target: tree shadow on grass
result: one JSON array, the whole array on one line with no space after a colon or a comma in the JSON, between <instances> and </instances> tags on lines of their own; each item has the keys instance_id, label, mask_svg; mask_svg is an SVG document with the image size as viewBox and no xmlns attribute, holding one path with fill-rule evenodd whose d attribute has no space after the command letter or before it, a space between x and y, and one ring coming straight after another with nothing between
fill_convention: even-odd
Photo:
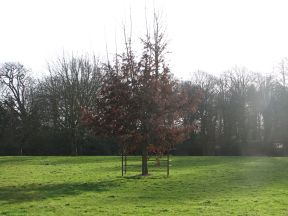
<instances>
[{"instance_id":1,"label":"tree shadow on grass","mask_svg":"<svg viewBox=\"0 0 288 216\"><path fill-rule=\"evenodd\" d=\"M34 184L12 187L14 186L0 187L0 202L11 203L19 203L23 202L44 200L50 198L58 198L68 196L72 196L80 194L84 192L97 192L102 193L100 192L108 191L115 187L119 187L121 182L114 180L108 180L106 181L95 182L83 183L71 183L51 184L47 184L43 185L39 184Z\"/></svg>"},{"instance_id":2,"label":"tree shadow on grass","mask_svg":"<svg viewBox=\"0 0 288 216\"><path fill-rule=\"evenodd\" d=\"M43 165L78 165L90 163L97 164L113 163L117 161L121 162L120 161L120 157L114 156L76 156L78 157L72 156L55 156L51 157L47 156L48 157L43 157L43 161L46 163Z\"/></svg>"},{"instance_id":3,"label":"tree shadow on grass","mask_svg":"<svg viewBox=\"0 0 288 216\"><path fill-rule=\"evenodd\" d=\"M2 165L11 164L15 164L15 163L17 164L25 162L32 161L32 158L31 157L19 156L20 157L16 156L18 157L12 156L1 156L0 159L0 166Z\"/></svg>"},{"instance_id":4,"label":"tree shadow on grass","mask_svg":"<svg viewBox=\"0 0 288 216\"><path fill-rule=\"evenodd\" d=\"M39 165L75 165L91 163L99 164L103 163L113 163L119 161L120 163L121 159L120 156L76 156L78 157L72 156L0 156L0 165L13 164L17 164L22 163L24 162L28 164Z\"/></svg>"}]
</instances>

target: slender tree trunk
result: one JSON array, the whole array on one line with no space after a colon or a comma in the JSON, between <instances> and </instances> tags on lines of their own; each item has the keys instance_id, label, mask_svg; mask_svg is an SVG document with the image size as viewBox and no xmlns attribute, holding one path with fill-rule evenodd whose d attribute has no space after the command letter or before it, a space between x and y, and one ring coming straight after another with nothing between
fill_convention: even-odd
<instances>
[{"instance_id":1,"label":"slender tree trunk","mask_svg":"<svg viewBox=\"0 0 288 216\"><path fill-rule=\"evenodd\" d=\"M71 130L72 134L71 133L72 138L71 149L72 147L71 151L73 156L78 156L78 137L77 130L76 128L72 128Z\"/></svg>"},{"instance_id":2,"label":"slender tree trunk","mask_svg":"<svg viewBox=\"0 0 288 216\"><path fill-rule=\"evenodd\" d=\"M147 163L148 158L148 154L146 146L144 146L142 152L142 176L144 176L148 175L148 161Z\"/></svg>"},{"instance_id":3,"label":"slender tree trunk","mask_svg":"<svg viewBox=\"0 0 288 216\"><path fill-rule=\"evenodd\" d=\"M20 156L23 156L23 151L22 144L20 144L19 153Z\"/></svg>"},{"instance_id":4,"label":"slender tree trunk","mask_svg":"<svg viewBox=\"0 0 288 216\"><path fill-rule=\"evenodd\" d=\"M170 157L169 153L170 153L168 150L167 155L167 178L169 176L170 172Z\"/></svg>"},{"instance_id":5,"label":"slender tree trunk","mask_svg":"<svg viewBox=\"0 0 288 216\"><path fill-rule=\"evenodd\" d=\"M127 169L127 155L125 152L124 163L124 172L126 175Z\"/></svg>"},{"instance_id":6,"label":"slender tree trunk","mask_svg":"<svg viewBox=\"0 0 288 216\"><path fill-rule=\"evenodd\" d=\"M124 157L123 148L122 146L121 159L121 174L123 177L124 173Z\"/></svg>"},{"instance_id":7,"label":"slender tree trunk","mask_svg":"<svg viewBox=\"0 0 288 216\"><path fill-rule=\"evenodd\" d=\"M72 140L72 147L71 145L72 149L72 155L74 156L78 156L78 148L77 137L75 129L73 129Z\"/></svg>"},{"instance_id":8,"label":"slender tree trunk","mask_svg":"<svg viewBox=\"0 0 288 216\"><path fill-rule=\"evenodd\" d=\"M72 147L72 155L74 156L78 156L78 151L77 142L76 144L75 140L73 140Z\"/></svg>"}]
</instances>

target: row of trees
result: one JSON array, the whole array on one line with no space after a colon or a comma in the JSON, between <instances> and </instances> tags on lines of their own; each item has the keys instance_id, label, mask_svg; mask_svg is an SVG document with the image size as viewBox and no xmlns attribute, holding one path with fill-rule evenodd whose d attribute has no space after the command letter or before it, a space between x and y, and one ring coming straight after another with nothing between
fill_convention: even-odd
<instances>
[{"instance_id":1,"label":"row of trees","mask_svg":"<svg viewBox=\"0 0 288 216\"><path fill-rule=\"evenodd\" d=\"M190 154L206 155L225 154L272 154L278 151L285 153L287 147L288 105L288 92L286 82L286 70L282 61L279 76L273 75L265 76L250 72L243 68L235 68L222 74L219 78L201 71L193 74L191 81L178 83L170 77L168 68L162 68L160 73L151 75L152 65L148 67L144 60L139 64L134 64L133 73L129 68L127 74L119 71L126 71L128 58L121 57L122 63L117 65L104 65L95 59L90 59L82 57L62 58L49 67L50 75L39 81L33 80L29 75L29 71L22 65L18 63L4 63L1 67L0 140L2 154L117 154L116 140L103 138L102 134L119 139L134 140L135 147L139 138L137 120L148 118L146 130L151 130L155 134L161 133L165 138L171 130L166 131L162 128L158 128L167 117L169 112L179 116L178 111L186 111L185 118L180 120L197 127L190 139L178 147L179 152ZM95 113L93 121L83 122L83 116L87 111ZM195 97L201 89L201 103L195 101ZM164 89L157 95L154 89L157 85ZM199 107L191 106L189 113L185 107L190 103ZM112 119L118 122L116 126L107 123ZM99 117L97 122L96 114L108 116L104 119ZM150 76L144 75L144 70L150 70ZM174 116L169 116L171 123ZM185 94L179 93L185 90ZM176 142L171 139L170 143Z\"/></svg>"},{"instance_id":2,"label":"row of trees","mask_svg":"<svg viewBox=\"0 0 288 216\"><path fill-rule=\"evenodd\" d=\"M203 100L197 112L193 116L192 121L198 121L200 128L194 143L198 143L199 150L203 155L232 154L240 155L243 154L285 154L288 143L288 136L287 132L288 124L288 91L286 83L286 78L288 74L287 66L288 64L287 59L283 59L279 65L278 71L271 75L265 76L258 73L249 72L247 69L236 67L224 73L220 77L216 77L207 73L199 71L193 74L191 84L200 87L203 93Z\"/></svg>"},{"instance_id":3,"label":"row of trees","mask_svg":"<svg viewBox=\"0 0 288 216\"><path fill-rule=\"evenodd\" d=\"M71 154L76 155L80 153L82 146L80 145L86 139L88 144L97 141L91 137L86 137L85 131L81 124L81 107L96 107L97 94L99 90L102 78L101 69L97 61L82 57L73 57L69 59L65 58L61 59L49 66L50 75L39 81L33 80L29 75L29 71L22 65L18 63L5 63L0 67L1 88L2 92L0 110L1 119L0 126L0 134L2 154L15 154L16 150L20 154ZM105 148L108 151L103 153L110 154L109 149Z\"/></svg>"},{"instance_id":4,"label":"row of trees","mask_svg":"<svg viewBox=\"0 0 288 216\"><path fill-rule=\"evenodd\" d=\"M124 35L125 48L122 54L116 53L113 61L101 62L94 57L64 57L49 65L49 75L39 80L32 79L29 70L19 63L3 63L0 67L0 154L64 155L93 154L119 154L119 148L126 153L141 153L143 157L142 174L148 174L147 157L149 150L164 152L172 148L174 144L180 143L175 153L182 154L214 155L267 154L285 154L288 139L287 134L288 119L287 58L280 63L277 74L266 76L251 72L244 68L234 68L218 77L199 71L193 74L191 80L178 82L165 62L165 57L167 44L157 16L154 16L153 28L151 33L147 30L145 37L141 39L142 49L137 53L133 48L131 38Z\"/></svg>"}]
</instances>

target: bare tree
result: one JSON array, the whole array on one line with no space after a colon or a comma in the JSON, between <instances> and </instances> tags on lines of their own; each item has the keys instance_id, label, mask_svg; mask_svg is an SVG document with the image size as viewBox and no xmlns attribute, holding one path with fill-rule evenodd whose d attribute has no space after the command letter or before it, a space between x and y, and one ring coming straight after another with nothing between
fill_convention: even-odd
<instances>
[{"instance_id":1,"label":"bare tree","mask_svg":"<svg viewBox=\"0 0 288 216\"><path fill-rule=\"evenodd\" d=\"M29 114L29 109L28 105L29 99L29 92L30 94L32 80L28 75L28 71L22 64L18 63L11 62L9 63L4 63L0 68L0 82L2 85L3 90L2 93L2 97L4 101L5 106L7 106L11 112L13 112L17 117L19 119L20 125L17 127L20 128L20 135L19 154L22 155L23 153L23 145L27 139L28 133L27 126L28 128Z\"/></svg>"},{"instance_id":2,"label":"bare tree","mask_svg":"<svg viewBox=\"0 0 288 216\"><path fill-rule=\"evenodd\" d=\"M70 131L71 137L71 144L72 154L77 155L79 154L79 148L81 147L79 141L81 133L80 121L81 113L81 109L84 107L91 109L96 105L96 102L99 88L101 84L101 69L96 58L91 59L84 57L75 58L77 57L66 58L64 57L55 63L54 63L49 66L50 76L46 81L47 92L50 99L50 105L54 126L58 124Z\"/></svg>"},{"instance_id":3,"label":"bare tree","mask_svg":"<svg viewBox=\"0 0 288 216\"><path fill-rule=\"evenodd\" d=\"M218 118L216 106L216 102L218 92L217 83L217 78L205 72L201 71L197 71L192 74L192 84L200 88L203 94L202 99L197 112L198 116L197 116L200 122L200 137L202 145L203 153L205 155L213 155L215 146L214 145L216 138L216 125Z\"/></svg>"},{"instance_id":4,"label":"bare tree","mask_svg":"<svg viewBox=\"0 0 288 216\"><path fill-rule=\"evenodd\" d=\"M285 88L286 86L286 81L288 73L288 58L283 58L279 64L278 67L279 72L280 76L280 82Z\"/></svg>"}]
</instances>

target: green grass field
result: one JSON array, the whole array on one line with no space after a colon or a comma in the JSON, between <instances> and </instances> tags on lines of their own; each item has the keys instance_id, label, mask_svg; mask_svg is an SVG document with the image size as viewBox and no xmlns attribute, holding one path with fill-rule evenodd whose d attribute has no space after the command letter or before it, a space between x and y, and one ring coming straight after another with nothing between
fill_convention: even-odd
<instances>
[{"instance_id":1,"label":"green grass field","mask_svg":"<svg viewBox=\"0 0 288 216\"><path fill-rule=\"evenodd\" d=\"M0 157L0 215L85 215L222 215L288 215L288 158L256 157L172 157L171 175L167 179L164 167L155 167L151 161L150 168L151 176L143 177L137 176L140 172L140 158L132 158L128 159L129 168L126 176L121 178L120 157Z\"/></svg>"}]
</instances>

